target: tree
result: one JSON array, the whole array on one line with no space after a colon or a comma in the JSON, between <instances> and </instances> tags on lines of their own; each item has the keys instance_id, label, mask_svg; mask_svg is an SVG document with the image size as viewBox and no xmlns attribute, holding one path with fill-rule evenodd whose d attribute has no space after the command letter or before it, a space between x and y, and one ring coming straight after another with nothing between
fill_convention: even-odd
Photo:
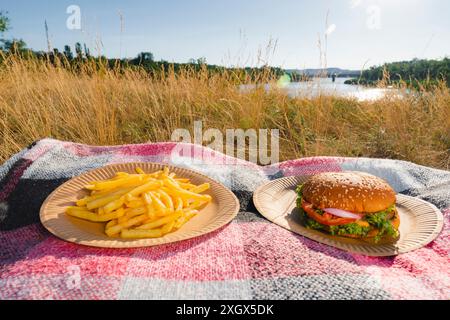
<instances>
[{"instance_id":1,"label":"tree","mask_svg":"<svg viewBox=\"0 0 450 320\"><path fill-rule=\"evenodd\" d=\"M10 21L8 17L7 16L7 12L1 11L0 12L0 33L2 33L8 30L10 25Z\"/></svg>"},{"instance_id":2,"label":"tree","mask_svg":"<svg viewBox=\"0 0 450 320\"><path fill-rule=\"evenodd\" d=\"M154 61L154 57L153 53L149 52L140 52L137 57L139 62L139 63L148 62L152 62Z\"/></svg>"},{"instance_id":3,"label":"tree","mask_svg":"<svg viewBox=\"0 0 450 320\"><path fill-rule=\"evenodd\" d=\"M208 64L207 63L206 59L205 57L201 57L197 59L197 64L202 65Z\"/></svg>"},{"instance_id":4,"label":"tree","mask_svg":"<svg viewBox=\"0 0 450 320\"><path fill-rule=\"evenodd\" d=\"M81 43L78 42L75 44L75 48L76 56L78 59L82 59L83 57L82 47Z\"/></svg>"},{"instance_id":5,"label":"tree","mask_svg":"<svg viewBox=\"0 0 450 320\"><path fill-rule=\"evenodd\" d=\"M26 50L26 43L21 39L13 39L9 40L5 39L0 39L1 44L0 49L13 53L17 53L22 52ZM0 33L2 33L10 29L10 21L8 17L7 16L7 12L3 11L0 11Z\"/></svg>"},{"instance_id":6,"label":"tree","mask_svg":"<svg viewBox=\"0 0 450 320\"><path fill-rule=\"evenodd\" d=\"M71 50L71 47L69 45L65 45L64 47L64 51L63 52L65 56L68 60L72 60L73 58L73 54Z\"/></svg>"},{"instance_id":7,"label":"tree","mask_svg":"<svg viewBox=\"0 0 450 320\"><path fill-rule=\"evenodd\" d=\"M8 51L12 53L17 53L22 52L26 50L26 43L21 39L16 39L8 40L2 39L0 42L2 42L3 43L2 48L3 50Z\"/></svg>"},{"instance_id":8,"label":"tree","mask_svg":"<svg viewBox=\"0 0 450 320\"><path fill-rule=\"evenodd\" d=\"M86 43L84 43L84 51L86 58L89 58L90 56L90 51L88 47L87 48Z\"/></svg>"},{"instance_id":9,"label":"tree","mask_svg":"<svg viewBox=\"0 0 450 320\"><path fill-rule=\"evenodd\" d=\"M436 83L436 81L443 80L450 84L450 72L449 63L450 59L446 58L440 60L436 60L414 59L410 61L403 61L390 63L386 63L380 66L374 66L369 69L362 72L361 80L371 83L375 83L387 77L386 80L392 82L397 82L402 80L409 84L426 83L424 84L432 83Z\"/></svg>"}]
</instances>

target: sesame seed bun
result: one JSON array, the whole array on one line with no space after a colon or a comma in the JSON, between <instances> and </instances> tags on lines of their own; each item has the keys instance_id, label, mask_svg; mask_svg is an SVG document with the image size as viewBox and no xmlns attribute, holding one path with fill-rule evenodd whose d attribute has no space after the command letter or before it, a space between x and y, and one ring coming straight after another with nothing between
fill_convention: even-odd
<instances>
[{"instance_id":1,"label":"sesame seed bun","mask_svg":"<svg viewBox=\"0 0 450 320\"><path fill-rule=\"evenodd\" d=\"M343 172L330 172L317 174L311 177L304 183L302 191L303 198L308 202L321 209L328 208L333 208L345 210L357 213L373 213L384 210L396 202L395 192L386 181L373 175L367 173L354 171L345 171Z\"/></svg>"}]
</instances>

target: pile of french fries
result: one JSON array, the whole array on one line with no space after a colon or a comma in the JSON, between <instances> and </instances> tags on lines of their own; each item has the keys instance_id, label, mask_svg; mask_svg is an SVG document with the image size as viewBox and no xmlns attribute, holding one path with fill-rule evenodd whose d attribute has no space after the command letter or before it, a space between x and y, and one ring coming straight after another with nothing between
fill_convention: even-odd
<instances>
[{"instance_id":1,"label":"pile of french fries","mask_svg":"<svg viewBox=\"0 0 450 320\"><path fill-rule=\"evenodd\" d=\"M95 222L106 222L105 232L110 238L119 236L126 239L145 238L157 238L177 230L198 213L198 210L208 204L212 199L210 195L200 193L209 189L210 185L206 183L199 185L192 184L189 179L179 178L166 167L162 170L151 173L146 173L140 168L136 168L136 173L117 172L114 178L102 181L93 181L83 187L91 191L89 195L77 201L75 206L68 207L66 213L71 216Z\"/></svg>"}]
</instances>

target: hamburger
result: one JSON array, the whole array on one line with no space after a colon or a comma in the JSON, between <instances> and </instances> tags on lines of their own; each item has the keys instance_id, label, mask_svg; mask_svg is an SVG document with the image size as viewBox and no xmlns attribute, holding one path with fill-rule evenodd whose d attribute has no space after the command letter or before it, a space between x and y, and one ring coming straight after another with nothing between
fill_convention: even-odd
<instances>
[{"instance_id":1,"label":"hamburger","mask_svg":"<svg viewBox=\"0 0 450 320\"><path fill-rule=\"evenodd\" d=\"M395 205L396 199L395 192L387 182L371 174L353 171L349 172L330 172L313 175L304 183L297 187L297 204L303 219L304 225L308 228L322 231L332 235L358 239L378 243L382 240L389 242L398 238L399 234L398 230L400 222L399 216Z\"/></svg>"}]
</instances>

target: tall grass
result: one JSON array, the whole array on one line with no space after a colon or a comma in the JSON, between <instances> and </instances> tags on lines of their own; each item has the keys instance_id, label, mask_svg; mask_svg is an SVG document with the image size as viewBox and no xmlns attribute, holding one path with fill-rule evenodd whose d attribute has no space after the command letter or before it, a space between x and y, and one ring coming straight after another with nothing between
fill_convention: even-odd
<instances>
[{"instance_id":1,"label":"tall grass","mask_svg":"<svg viewBox=\"0 0 450 320\"><path fill-rule=\"evenodd\" d=\"M187 69L176 74L172 70L158 76L150 76L141 69L121 71L84 64L77 72L40 60L7 56L0 65L0 158L1 162L36 139L46 137L98 145L166 141L170 139L172 131L177 128L193 129L193 121L203 120L204 128L216 128L223 130L230 128L280 128L280 160L319 155L381 157L409 160L417 163L446 169L450 169L450 91L446 86L440 85L431 90L403 97L391 96L372 102L364 102L332 96L321 96L309 99L289 98L282 90L274 89L268 92L261 86L248 92L240 91L232 74L228 72L212 74L206 70L196 71ZM269 73L260 77L259 82L274 82Z\"/></svg>"}]
</instances>

